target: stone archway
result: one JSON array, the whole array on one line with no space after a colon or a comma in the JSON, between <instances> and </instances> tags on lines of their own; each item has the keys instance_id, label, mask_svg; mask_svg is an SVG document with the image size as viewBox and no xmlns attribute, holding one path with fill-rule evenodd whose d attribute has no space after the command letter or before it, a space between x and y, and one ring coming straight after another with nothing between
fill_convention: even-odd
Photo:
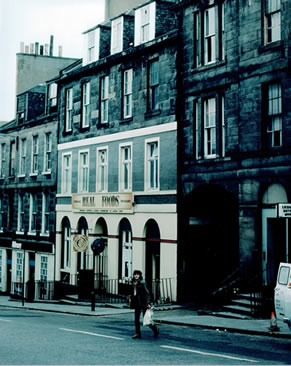
<instances>
[{"instance_id":1,"label":"stone archway","mask_svg":"<svg viewBox=\"0 0 291 366\"><path fill-rule=\"evenodd\" d=\"M145 263L145 276L148 287L154 298L157 298L158 296L157 292L159 288L160 272L160 232L159 227L157 223L153 218L147 221L145 228L145 240L146 244Z\"/></svg>"},{"instance_id":2,"label":"stone archway","mask_svg":"<svg viewBox=\"0 0 291 366\"><path fill-rule=\"evenodd\" d=\"M182 265L185 269L184 276L183 291L185 300L192 300L204 294L208 294L218 289L226 278L239 268L238 211L238 207L237 202L233 195L220 186L210 184L199 186L186 197L183 206L183 224L181 232L183 242L182 261Z\"/></svg>"}]
</instances>

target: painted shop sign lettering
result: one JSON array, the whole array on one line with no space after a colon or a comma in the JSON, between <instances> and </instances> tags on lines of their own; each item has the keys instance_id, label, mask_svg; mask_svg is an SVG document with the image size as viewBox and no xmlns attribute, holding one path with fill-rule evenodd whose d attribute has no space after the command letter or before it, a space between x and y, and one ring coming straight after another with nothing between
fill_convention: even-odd
<instances>
[{"instance_id":1,"label":"painted shop sign lettering","mask_svg":"<svg viewBox=\"0 0 291 366\"><path fill-rule=\"evenodd\" d=\"M284 204L278 204L278 217L283 218L291 218L291 204L286 203Z\"/></svg>"},{"instance_id":2,"label":"painted shop sign lettering","mask_svg":"<svg viewBox=\"0 0 291 366\"><path fill-rule=\"evenodd\" d=\"M73 195L72 200L72 206L73 210L77 211L94 212L98 212L119 213L126 212L128 213L133 212L133 193L106 193L104 194L79 194Z\"/></svg>"}]
</instances>

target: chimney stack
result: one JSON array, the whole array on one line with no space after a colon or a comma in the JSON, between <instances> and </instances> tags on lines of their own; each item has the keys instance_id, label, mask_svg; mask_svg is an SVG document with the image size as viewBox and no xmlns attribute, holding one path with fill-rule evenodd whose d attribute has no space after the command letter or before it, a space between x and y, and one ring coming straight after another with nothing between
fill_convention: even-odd
<instances>
[{"instance_id":1,"label":"chimney stack","mask_svg":"<svg viewBox=\"0 0 291 366\"><path fill-rule=\"evenodd\" d=\"M24 42L20 42L20 53L24 53Z\"/></svg>"},{"instance_id":2,"label":"chimney stack","mask_svg":"<svg viewBox=\"0 0 291 366\"><path fill-rule=\"evenodd\" d=\"M58 51L58 56L61 57L62 57L63 50L62 46L59 46Z\"/></svg>"},{"instance_id":3,"label":"chimney stack","mask_svg":"<svg viewBox=\"0 0 291 366\"><path fill-rule=\"evenodd\" d=\"M39 53L39 42L35 42L35 54L38 55Z\"/></svg>"},{"instance_id":4,"label":"chimney stack","mask_svg":"<svg viewBox=\"0 0 291 366\"><path fill-rule=\"evenodd\" d=\"M53 56L54 41L54 37L52 34L50 37L50 48L49 55L52 56Z\"/></svg>"}]
</instances>

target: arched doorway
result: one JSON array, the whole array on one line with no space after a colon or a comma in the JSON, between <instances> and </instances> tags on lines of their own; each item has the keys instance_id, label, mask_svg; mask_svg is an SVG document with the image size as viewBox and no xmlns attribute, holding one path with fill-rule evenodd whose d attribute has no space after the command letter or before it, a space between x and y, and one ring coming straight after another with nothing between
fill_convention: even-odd
<instances>
[{"instance_id":1,"label":"arched doorway","mask_svg":"<svg viewBox=\"0 0 291 366\"><path fill-rule=\"evenodd\" d=\"M77 271L90 269L89 268L89 253L87 252L78 252L77 255ZM78 234L85 235L89 236L88 235L88 225L87 220L83 217L81 217L78 222L77 229Z\"/></svg>"},{"instance_id":2,"label":"arched doorway","mask_svg":"<svg viewBox=\"0 0 291 366\"><path fill-rule=\"evenodd\" d=\"M291 245L290 235L291 231L291 227L290 220L287 218L279 217L278 212L278 203L288 203L288 197L285 188L279 184L272 184L266 188L262 196L262 265L263 283L271 288L274 288L276 282L276 278L280 262L288 262L290 257Z\"/></svg>"},{"instance_id":3,"label":"arched doorway","mask_svg":"<svg viewBox=\"0 0 291 366\"><path fill-rule=\"evenodd\" d=\"M182 260L181 267L184 268L184 277L182 283L184 301L190 301L202 295L207 295L219 288L225 279L239 269L239 251L238 228L238 207L237 202L233 195L220 186L208 184L199 186L186 197L183 204L182 217L182 228L181 233L183 245L183 249L181 254Z\"/></svg>"},{"instance_id":4,"label":"arched doorway","mask_svg":"<svg viewBox=\"0 0 291 366\"><path fill-rule=\"evenodd\" d=\"M131 226L128 220L124 218L121 220L119 230L119 279L128 280L132 275L133 270L132 265L132 231Z\"/></svg>"},{"instance_id":5,"label":"arched doorway","mask_svg":"<svg viewBox=\"0 0 291 366\"><path fill-rule=\"evenodd\" d=\"M146 247L146 253L145 260L146 258L145 268L145 276L148 287L151 293L154 298L158 298L159 296L158 292L160 287L159 285L160 279L160 231L158 225L155 220L151 219L146 223L145 237Z\"/></svg>"},{"instance_id":6,"label":"arched doorway","mask_svg":"<svg viewBox=\"0 0 291 366\"><path fill-rule=\"evenodd\" d=\"M105 248L104 248L103 252L95 256L94 257L95 262L93 267L95 268L95 272L94 276L95 282L95 288L103 288L105 280L107 280L108 276L108 247L107 243L108 239L108 230L107 225L105 220L102 217L97 220L95 227L95 233L96 237L103 239L105 244Z\"/></svg>"},{"instance_id":7,"label":"arched doorway","mask_svg":"<svg viewBox=\"0 0 291 366\"><path fill-rule=\"evenodd\" d=\"M61 240L61 280L62 282L71 283L70 275L71 265L71 254L72 250L71 235L71 225L69 219L66 217L64 217L61 224L62 233Z\"/></svg>"}]
</instances>

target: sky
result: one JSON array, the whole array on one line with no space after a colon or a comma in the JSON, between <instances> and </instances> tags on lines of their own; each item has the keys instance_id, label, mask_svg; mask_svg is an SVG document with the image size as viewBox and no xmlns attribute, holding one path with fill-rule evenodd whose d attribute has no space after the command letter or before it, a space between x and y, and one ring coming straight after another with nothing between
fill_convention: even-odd
<instances>
[{"instance_id":1,"label":"sky","mask_svg":"<svg viewBox=\"0 0 291 366\"><path fill-rule=\"evenodd\" d=\"M37 42L41 45L50 44L50 36L54 35L54 56L58 56L58 47L60 44L63 48L63 57L82 58L83 44L82 32L83 32L96 25L104 20L104 4L105 0L0 0L0 121L9 121L15 118L16 55L20 50L20 44L22 41L26 45Z\"/></svg>"}]
</instances>

